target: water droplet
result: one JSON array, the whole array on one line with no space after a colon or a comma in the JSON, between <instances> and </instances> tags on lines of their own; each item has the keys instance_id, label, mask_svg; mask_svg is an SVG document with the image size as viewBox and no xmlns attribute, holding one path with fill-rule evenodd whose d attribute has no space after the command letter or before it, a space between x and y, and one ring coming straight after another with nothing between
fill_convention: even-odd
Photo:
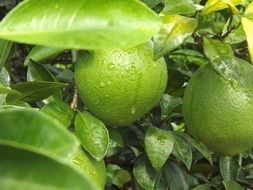
<instances>
[{"instance_id":1,"label":"water droplet","mask_svg":"<svg viewBox=\"0 0 253 190\"><path fill-rule=\"evenodd\" d=\"M103 82L101 82L100 85L100 87L103 87L101 88L105 87L105 83Z\"/></svg>"},{"instance_id":2,"label":"water droplet","mask_svg":"<svg viewBox=\"0 0 253 190\"><path fill-rule=\"evenodd\" d=\"M131 112L133 115L136 111L136 108L134 107L131 108Z\"/></svg>"}]
</instances>

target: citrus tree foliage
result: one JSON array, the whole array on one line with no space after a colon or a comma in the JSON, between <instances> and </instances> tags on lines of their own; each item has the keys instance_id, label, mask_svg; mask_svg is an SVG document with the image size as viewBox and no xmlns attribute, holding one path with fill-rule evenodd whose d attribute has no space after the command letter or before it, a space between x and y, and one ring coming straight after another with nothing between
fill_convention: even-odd
<instances>
[{"instance_id":1,"label":"citrus tree foliage","mask_svg":"<svg viewBox=\"0 0 253 190\"><path fill-rule=\"evenodd\" d=\"M38 190L83 189L92 190L109 189L186 190L190 189L199 190L232 190L253 189L253 154L251 149L234 156L222 156L212 152L201 142L191 136L187 129L182 110L184 91L191 77L199 67L208 64L221 76L229 79L239 77L229 70L237 70L238 62L250 65L253 61L253 2L248 0L106 0L2 0L0 4L0 166L0 190L24 190L31 189ZM87 56L93 51L133 48L153 40L153 54L154 63L161 58L165 59L168 72L168 83L159 103L150 111L130 125L119 127L112 126L102 121L90 112L85 103L80 100L74 80L75 64L80 57ZM234 138L234 143L239 142L242 137ZM202 129L207 125L203 120Z\"/></svg>"}]
</instances>

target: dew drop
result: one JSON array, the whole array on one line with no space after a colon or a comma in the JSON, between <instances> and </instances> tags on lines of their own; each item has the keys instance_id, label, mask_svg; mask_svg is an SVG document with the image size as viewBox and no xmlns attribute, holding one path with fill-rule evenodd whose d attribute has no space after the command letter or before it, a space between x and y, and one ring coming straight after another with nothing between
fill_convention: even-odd
<instances>
[{"instance_id":1,"label":"dew drop","mask_svg":"<svg viewBox=\"0 0 253 190\"><path fill-rule=\"evenodd\" d=\"M136 111L136 108L134 107L131 108L131 112L133 115Z\"/></svg>"}]
</instances>

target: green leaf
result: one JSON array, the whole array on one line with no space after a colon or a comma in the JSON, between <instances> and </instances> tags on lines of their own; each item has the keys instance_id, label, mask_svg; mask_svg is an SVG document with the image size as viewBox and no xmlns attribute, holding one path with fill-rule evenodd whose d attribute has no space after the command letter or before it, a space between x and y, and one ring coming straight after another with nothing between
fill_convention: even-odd
<instances>
[{"instance_id":1,"label":"green leaf","mask_svg":"<svg viewBox=\"0 0 253 190\"><path fill-rule=\"evenodd\" d=\"M110 127L111 128L108 128L110 140L110 148L121 147L121 149L124 145L122 137L118 130L114 128Z\"/></svg>"},{"instance_id":2,"label":"green leaf","mask_svg":"<svg viewBox=\"0 0 253 190\"><path fill-rule=\"evenodd\" d=\"M35 102L41 100L42 100L53 94L57 92L68 85L69 84L55 82L51 82L35 81L30 81L32 82L27 82L19 83L13 86L14 87L12 88L22 94L18 96L13 96L9 95L7 98L7 101L22 100L22 101L31 102Z\"/></svg>"},{"instance_id":3,"label":"green leaf","mask_svg":"<svg viewBox=\"0 0 253 190\"><path fill-rule=\"evenodd\" d=\"M67 131L57 122L56 122L51 118L40 112L32 109L26 108L12 108L12 109L0 111L0 144L11 146L23 149L46 155L50 157L61 159L69 159L72 153L77 149L78 145L78 141Z\"/></svg>"},{"instance_id":4,"label":"green leaf","mask_svg":"<svg viewBox=\"0 0 253 190\"><path fill-rule=\"evenodd\" d=\"M109 146L109 134L107 129L103 123L95 117L89 113L87 112L78 112L77 116L75 120L75 125L76 133L79 139L81 144L92 156L98 160L100 160L104 158L108 150Z\"/></svg>"},{"instance_id":5,"label":"green leaf","mask_svg":"<svg viewBox=\"0 0 253 190\"><path fill-rule=\"evenodd\" d=\"M128 171L125 170L116 165L112 164L108 164L107 167L107 183L115 185L120 188L122 188L124 184L125 184L131 180L131 177Z\"/></svg>"},{"instance_id":6,"label":"green leaf","mask_svg":"<svg viewBox=\"0 0 253 190\"><path fill-rule=\"evenodd\" d=\"M239 26L239 27L234 30L230 33L229 34L224 40L224 42L231 44L241 43L242 42L246 40L246 36L242 25Z\"/></svg>"},{"instance_id":7,"label":"green leaf","mask_svg":"<svg viewBox=\"0 0 253 190\"><path fill-rule=\"evenodd\" d=\"M140 156L139 156L135 162L134 166L133 171L134 176L138 183L146 190L153 190L154 186L155 186L156 174L149 161L142 155Z\"/></svg>"},{"instance_id":8,"label":"green leaf","mask_svg":"<svg viewBox=\"0 0 253 190\"><path fill-rule=\"evenodd\" d=\"M188 185L186 177L182 169L177 165L170 161L169 160L164 166L163 170L165 174L165 176L169 184L170 190L187 190L189 189L189 185Z\"/></svg>"},{"instance_id":9,"label":"green leaf","mask_svg":"<svg viewBox=\"0 0 253 190\"><path fill-rule=\"evenodd\" d=\"M226 190L243 190L245 189L241 187L241 185L234 181L223 181L224 186Z\"/></svg>"},{"instance_id":10,"label":"green leaf","mask_svg":"<svg viewBox=\"0 0 253 190\"><path fill-rule=\"evenodd\" d=\"M25 60L24 65L27 66L30 61L30 60L34 60L36 62L44 61L44 60L55 57L65 51L66 49L50 47L42 46L35 46L29 53Z\"/></svg>"},{"instance_id":11,"label":"green leaf","mask_svg":"<svg viewBox=\"0 0 253 190\"><path fill-rule=\"evenodd\" d=\"M203 6L196 4L191 0L175 0L173 1L169 0L165 0L165 6L163 12L163 13L170 14L192 14L199 10L203 9Z\"/></svg>"},{"instance_id":12,"label":"green leaf","mask_svg":"<svg viewBox=\"0 0 253 190\"><path fill-rule=\"evenodd\" d=\"M55 80L54 76L41 64L38 63L32 60L31 59L28 66L27 75L27 81L50 81L54 82Z\"/></svg>"},{"instance_id":13,"label":"green leaf","mask_svg":"<svg viewBox=\"0 0 253 190\"><path fill-rule=\"evenodd\" d=\"M7 87L3 85L0 83L0 94L9 94L20 95L20 93L18 91L14 90L9 87Z\"/></svg>"},{"instance_id":14,"label":"green leaf","mask_svg":"<svg viewBox=\"0 0 253 190\"><path fill-rule=\"evenodd\" d=\"M234 56L233 51L233 50L229 44L216 40L212 39L204 38L204 44L203 42L204 52L205 54L209 59L214 70L222 77L230 82L235 84L239 81L240 81L241 76L239 64L239 59Z\"/></svg>"},{"instance_id":15,"label":"green leaf","mask_svg":"<svg viewBox=\"0 0 253 190\"><path fill-rule=\"evenodd\" d=\"M247 6L243 16L241 17L241 21L244 31L246 35L247 40L248 48L250 55L251 61L253 64L253 43L252 45L253 38L253 34L252 36L253 30L253 2L251 3Z\"/></svg>"},{"instance_id":16,"label":"green leaf","mask_svg":"<svg viewBox=\"0 0 253 190\"><path fill-rule=\"evenodd\" d=\"M211 185L207 184L202 184L200 185L199 185L192 189L193 190L211 190Z\"/></svg>"},{"instance_id":17,"label":"green leaf","mask_svg":"<svg viewBox=\"0 0 253 190\"><path fill-rule=\"evenodd\" d=\"M217 11L227 8L230 8L233 12L234 14L238 14L239 12L239 11L236 7L235 5L243 3L244 0L208 0L206 4L205 5L204 9L202 10L202 14L204 15Z\"/></svg>"},{"instance_id":18,"label":"green leaf","mask_svg":"<svg viewBox=\"0 0 253 190\"><path fill-rule=\"evenodd\" d=\"M27 81L42 81L55 82L56 80L54 76L46 69L46 67L41 64L38 63L32 60L30 60L28 65L27 76ZM60 101L62 100L62 95L60 91L55 92L57 93L52 94L52 96L53 100ZM47 98L50 99L50 98L51 97Z\"/></svg>"},{"instance_id":19,"label":"green leaf","mask_svg":"<svg viewBox=\"0 0 253 190\"><path fill-rule=\"evenodd\" d=\"M145 135L145 141L144 139L145 146L145 150L152 165L156 170L160 170L169 157L172 152L174 144L174 139L172 134L168 131L163 130L158 128L153 127L149 127Z\"/></svg>"},{"instance_id":20,"label":"green leaf","mask_svg":"<svg viewBox=\"0 0 253 190\"><path fill-rule=\"evenodd\" d=\"M5 63L8 57L12 46L12 42L10 41L0 39L0 70L1 70Z\"/></svg>"},{"instance_id":21,"label":"green leaf","mask_svg":"<svg viewBox=\"0 0 253 190\"><path fill-rule=\"evenodd\" d=\"M96 186L93 185L94 182L89 178L79 172L73 167L65 162L53 160L48 158L49 157L44 156L20 149L4 146L0 146L0 152L5 154L1 154L0 159L0 171L0 189L7 190L71 190L81 190L85 189L90 190L97 190Z\"/></svg>"},{"instance_id":22,"label":"green leaf","mask_svg":"<svg viewBox=\"0 0 253 190\"><path fill-rule=\"evenodd\" d=\"M87 176L90 177L95 184L100 190L104 189L106 181L106 169L105 165L104 160L98 161L91 157L89 153L88 153L80 147L78 151L74 154L72 158L72 162Z\"/></svg>"},{"instance_id":23,"label":"green leaf","mask_svg":"<svg viewBox=\"0 0 253 190\"><path fill-rule=\"evenodd\" d=\"M173 50L180 46L184 41L184 40L192 34L195 29L197 25L197 19L184 17L185 16L175 15L164 15L163 18L163 26L159 32L154 37L154 46L155 58L156 60Z\"/></svg>"},{"instance_id":24,"label":"green leaf","mask_svg":"<svg viewBox=\"0 0 253 190\"><path fill-rule=\"evenodd\" d=\"M47 0L28 0L21 3L17 6L4 18L0 24L0 38L7 39L24 43L35 44L52 47L76 49L96 49L129 48L148 41L161 27L161 22L158 15L142 3L136 0L94 0L90 1L76 0L74 4L72 0L59 0L55 1Z\"/></svg>"},{"instance_id":25,"label":"green leaf","mask_svg":"<svg viewBox=\"0 0 253 190\"><path fill-rule=\"evenodd\" d=\"M195 141L195 140L185 133L176 133L179 134L184 137L187 141L189 143L195 148L208 160L211 165L213 165L212 156L210 151L201 143Z\"/></svg>"},{"instance_id":26,"label":"green leaf","mask_svg":"<svg viewBox=\"0 0 253 190\"><path fill-rule=\"evenodd\" d=\"M180 97L176 97L168 95L169 94L164 94L162 98L161 99L162 116L163 118L171 114L173 110L174 109L183 103L181 98Z\"/></svg>"},{"instance_id":27,"label":"green leaf","mask_svg":"<svg viewBox=\"0 0 253 190\"><path fill-rule=\"evenodd\" d=\"M237 178L238 173L239 169L239 165L236 157L225 156L221 156L220 159L219 163L220 171L222 176L225 181L236 180Z\"/></svg>"},{"instance_id":28,"label":"green leaf","mask_svg":"<svg viewBox=\"0 0 253 190\"><path fill-rule=\"evenodd\" d=\"M63 102L57 101L52 101L45 105L41 110L44 113L48 115L61 123L64 127L68 128L70 125L74 116L74 112L70 107L70 106Z\"/></svg>"},{"instance_id":29,"label":"green leaf","mask_svg":"<svg viewBox=\"0 0 253 190\"><path fill-rule=\"evenodd\" d=\"M173 156L174 156L180 160L185 164L188 169L189 170L190 170L192 162L192 153L191 149L189 145L185 140L185 139L175 133L174 134L174 142L173 153L172 151Z\"/></svg>"}]
</instances>

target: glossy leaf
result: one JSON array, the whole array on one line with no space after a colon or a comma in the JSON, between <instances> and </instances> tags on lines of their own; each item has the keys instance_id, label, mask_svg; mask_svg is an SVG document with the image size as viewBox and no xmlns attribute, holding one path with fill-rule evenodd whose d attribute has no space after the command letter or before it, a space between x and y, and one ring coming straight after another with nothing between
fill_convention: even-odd
<instances>
[{"instance_id":1,"label":"glossy leaf","mask_svg":"<svg viewBox=\"0 0 253 190\"><path fill-rule=\"evenodd\" d=\"M42 46L35 46L29 53L25 60L24 65L27 66L30 60L35 60L33 61L38 62L46 60L46 59L54 57L65 51L65 49L59 48L50 47Z\"/></svg>"},{"instance_id":2,"label":"glossy leaf","mask_svg":"<svg viewBox=\"0 0 253 190\"><path fill-rule=\"evenodd\" d=\"M160 170L169 157L172 152L174 144L174 139L172 134L168 131L163 130L158 128L153 127L149 127L145 135L145 141L144 139L145 146L145 150L152 165L156 170Z\"/></svg>"},{"instance_id":3,"label":"glossy leaf","mask_svg":"<svg viewBox=\"0 0 253 190\"><path fill-rule=\"evenodd\" d=\"M203 14L204 15L220 10L227 8L231 8L231 10L232 10L234 14L238 14L239 12L239 11L235 6L235 5L240 4L244 1L242 0L208 0L202 12Z\"/></svg>"},{"instance_id":4,"label":"glossy leaf","mask_svg":"<svg viewBox=\"0 0 253 190\"><path fill-rule=\"evenodd\" d=\"M68 85L64 83L52 82L32 81L33 82L29 82L19 83L13 86L14 87L12 88L22 94L18 96L12 96L10 94L7 98L8 101L20 100L28 102L35 102L41 100L42 100L53 94L57 92L63 88L67 86Z\"/></svg>"},{"instance_id":5,"label":"glossy leaf","mask_svg":"<svg viewBox=\"0 0 253 190\"><path fill-rule=\"evenodd\" d=\"M77 152L73 155L72 160L72 161L81 171L83 173L87 176L90 177L97 187L101 190L103 190L105 186L106 180L106 167L104 161L105 160L98 161L91 157L89 153L84 150L80 147Z\"/></svg>"},{"instance_id":6,"label":"glossy leaf","mask_svg":"<svg viewBox=\"0 0 253 190\"><path fill-rule=\"evenodd\" d=\"M191 149L189 145L181 136L175 135L174 136L174 145L172 154L177 158L183 162L189 170L190 170L192 162L192 153Z\"/></svg>"},{"instance_id":7,"label":"glossy leaf","mask_svg":"<svg viewBox=\"0 0 253 190\"><path fill-rule=\"evenodd\" d=\"M110 148L121 147L121 149L124 145L122 137L118 130L114 128L109 128L108 131L109 131L110 143Z\"/></svg>"},{"instance_id":8,"label":"glossy leaf","mask_svg":"<svg viewBox=\"0 0 253 190\"><path fill-rule=\"evenodd\" d=\"M28 0L21 3L16 7L4 18L0 24L0 38L26 43L35 44L52 47L78 49L90 49L129 48L141 44L147 41L160 29L161 23L158 15L142 3L136 0L94 0L90 1L76 0L74 4L72 0L57 0L53 1L49 0Z\"/></svg>"},{"instance_id":9,"label":"glossy leaf","mask_svg":"<svg viewBox=\"0 0 253 190\"><path fill-rule=\"evenodd\" d=\"M63 102L59 101L52 101L45 105L41 110L44 113L48 115L61 123L64 127L68 128L70 125L74 116L74 112L70 107L70 106Z\"/></svg>"},{"instance_id":10,"label":"glossy leaf","mask_svg":"<svg viewBox=\"0 0 253 190\"><path fill-rule=\"evenodd\" d=\"M0 112L0 144L7 145L31 151L60 159L69 159L70 155L77 149L78 145L78 141L67 131L58 123L51 118L39 112L32 109L26 108L12 108L14 109L5 110Z\"/></svg>"},{"instance_id":11,"label":"glossy leaf","mask_svg":"<svg viewBox=\"0 0 253 190\"><path fill-rule=\"evenodd\" d=\"M231 81L229 82L235 83L240 80L241 75L240 71L239 64L240 59L236 58L234 55L232 47L229 44L221 42L222 41L206 38L204 38L204 44L203 42L204 52L205 54L209 59L214 70L222 77L226 80Z\"/></svg>"},{"instance_id":12,"label":"glossy leaf","mask_svg":"<svg viewBox=\"0 0 253 190\"><path fill-rule=\"evenodd\" d=\"M12 46L12 42L10 41L0 39L0 70L1 70L5 63L8 57Z\"/></svg>"},{"instance_id":13,"label":"glossy leaf","mask_svg":"<svg viewBox=\"0 0 253 190\"><path fill-rule=\"evenodd\" d=\"M230 44L233 44L240 43L246 40L246 36L242 26L241 24L239 27L234 30L230 33L229 34L224 40L224 42L226 42Z\"/></svg>"},{"instance_id":14,"label":"glossy leaf","mask_svg":"<svg viewBox=\"0 0 253 190\"><path fill-rule=\"evenodd\" d=\"M183 171L179 166L174 163L170 161L166 163L163 169L164 173L165 173L166 179L167 180L169 184L170 190L187 190L189 189L189 185L188 185L186 177Z\"/></svg>"},{"instance_id":15,"label":"glossy leaf","mask_svg":"<svg viewBox=\"0 0 253 190\"><path fill-rule=\"evenodd\" d=\"M197 20L193 18L188 18L183 16L177 15L164 15L163 18L163 26L159 32L154 37L154 43L155 41L154 47L155 55L155 59L158 59L173 50L180 46L184 41L184 40L192 34L195 29L197 25Z\"/></svg>"},{"instance_id":16,"label":"glossy leaf","mask_svg":"<svg viewBox=\"0 0 253 190\"><path fill-rule=\"evenodd\" d=\"M74 168L66 163L50 159L48 157L38 154L20 149L0 145L0 152L5 154L1 154L0 159L0 180L0 189L7 190L26 190L30 189L37 190L81 190L86 189L93 190L97 190L90 178L87 177L79 172Z\"/></svg>"},{"instance_id":17,"label":"glossy leaf","mask_svg":"<svg viewBox=\"0 0 253 190\"><path fill-rule=\"evenodd\" d=\"M195 141L195 140L185 133L176 133L182 135L187 141L189 143L195 148L208 160L211 165L213 165L212 156L210 151L201 143Z\"/></svg>"},{"instance_id":18,"label":"glossy leaf","mask_svg":"<svg viewBox=\"0 0 253 190\"><path fill-rule=\"evenodd\" d=\"M163 13L170 14L192 14L199 10L203 9L203 6L196 4L191 0L175 0L173 1L169 0L165 0L165 6L163 10Z\"/></svg>"},{"instance_id":19,"label":"glossy leaf","mask_svg":"<svg viewBox=\"0 0 253 190\"><path fill-rule=\"evenodd\" d=\"M81 144L92 156L98 160L100 160L104 158L108 150L109 146L109 134L107 129L103 123L95 117L89 113L87 112L82 112L84 113L79 112L75 120L75 125L76 133L79 139Z\"/></svg>"},{"instance_id":20,"label":"glossy leaf","mask_svg":"<svg viewBox=\"0 0 253 190\"><path fill-rule=\"evenodd\" d=\"M27 75L27 81L50 81L54 82L55 80L55 79L51 73L42 65L32 60L31 59L28 66Z\"/></svg>"},{"instance_id":21,"label":"glossy leaf","mask_svg":"<svg viewBox=\"0 0 253 190\"><path fill-rule=\"evenodd\" d=\"M223 181L224 186L226 190L243 190L245 189L241 187L241 185L234 181Z\"/></svg>"},{"instance_id":22,"label":"glossy leaf","mask_svg":"<svg viewBox=\"0 0 253 190\"><path fill-rule=\"evenodd\" d=\"M162 116L162 117L166 117L166 116L171 114L173 110L174 109L183 103L181 98L180 97L176 97L168 95L169 94L164 94L162 98L161 99Z\"/></svg>"},{"instance_id":23,"label":"glossy leaf","mask_svg":"<svg viewBox=\"0 0 253 190\"><path fill-rule=\"evenodd\" d=\"M14 90L9 87L7 87L3 85L0 83L0 94L12 94L19 95L20 93L18 91Z\"/></svg>"},{"instance_id":24,"label":"glossy leaf","mask_svg":"<svg viewBox=\"0 0 253 190\"><path fill-rule=\"evenodd\" d=\"M140 156L135 161L135 162L133 170L133 175L134 173L135 178L140 185L146 190L153 190L155 183L156 178L155 171L152 167L148 160L142 155Z\"/></svg>"},{"instance_id":25,"label":"glossy leaf","mask_svg":"<svg viewBox=\"0 0 253 190\"><path fill-rule=\"evenodd\" d=\"M196 187L191 190L211 190L212 189L211 185L207 184L202 184L200 185L199 185Z\"/></svg>"},{"instance_id":26,"label":"glossy leaf","mask_svg":"<svg viewBox=\"0 0 253 190\"><path fill-rule=\"evenodd\" d=\"M241 17L241 21L244 31L246 35L248 47L249 52L250 54L252 64L253 62L253 43L252 45L253 37L252 35L253 31L253 16L252 18L253 10L253 2L249 4L246 9L244 13L244 16Z\"/></svg>"},{"instance_id":27,"label":"glossy leaf","mask_svg":"<svg viewBox=\"0 0 253 190\"><path fill-rule=\"evenodd\" d=\"M107 167L107 183L115 185L120 188L122 188L124 184L125 184L131 180L131 177L128 171L125 170L116 165L112 164L108 164Z\"/></svg>"},{"instance_id":28,"label":"glossy leaf","mask_svg":"<svg viewBox=\"0 0 253 190\"><path fill-rule=\"evenodd\" d=\"M239 167L238 162L236 157L225 156L221 156L220 159L219 165L221 174L223 178L225 181L236 180L238 175Z\"/></svg>"}]
</instances>

